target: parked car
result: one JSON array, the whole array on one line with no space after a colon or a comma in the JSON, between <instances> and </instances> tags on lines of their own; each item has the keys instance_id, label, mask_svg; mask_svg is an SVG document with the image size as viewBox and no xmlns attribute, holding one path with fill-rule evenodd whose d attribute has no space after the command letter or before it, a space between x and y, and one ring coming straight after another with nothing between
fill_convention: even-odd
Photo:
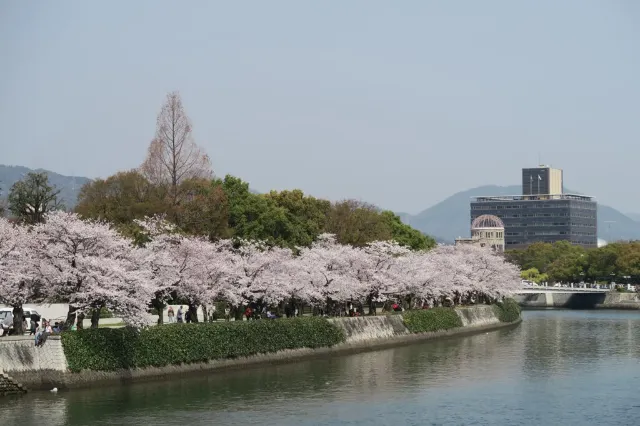
<instances>
[{"instance_id":1,"label":"parked car","mask_svg":"<svg viewBox=\"0 0 640 426\"><path fill-rule=\"evenodd\" d=\"M41 316L35 309L27 308L23 308L23 315L27 322L27 327L25 331L28 333L31 327L31 322L35 321L39 323L41 320ZM9 307L5 308L0 308L0 324L5 324L5 320L9 317L13 317L13 308ZM12 324L9 328L10 329L12 328Z\"/></svg>"}]
</instances>

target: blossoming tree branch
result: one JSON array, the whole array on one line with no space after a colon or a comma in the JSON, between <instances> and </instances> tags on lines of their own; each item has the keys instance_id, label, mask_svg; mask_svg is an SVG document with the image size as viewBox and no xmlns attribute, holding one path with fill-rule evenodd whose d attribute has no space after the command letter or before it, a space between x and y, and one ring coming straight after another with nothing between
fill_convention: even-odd
<instances>
[{"instance_id":1,"label":"blossoming tree branch","mask_svg":"<svg viewBox=\"0 0 640 426\"><path fill-rule=\"evenodd\" d=\"M70 305L67 325L91 312L92 326L97 327L100 309L107 308L132 326L145 326L151 322L150 306L163 308L171 300L184 302L192 312L217 302L225 302L237 312L251 303L271 307L289 305L313 307L314 313L333 314L347 303L369 307L372 315L378 302L395 301L409 308L440 305L444 303L492 303L509 295L520 286L519 269L491 250L473 246L442 246L429 251L412 251L392 241L377 241L362 247L338 244L331 234L322 234L311 246L294 250L269 246L260 242L224 239L216 241L180 234L174 226L159 216L137 221L144 233L144 244L137 244L119 234L108 222L83 220L75 213L56 211L47 214L43 223L30 226L15 225L0 217L0 302L13 307L15 325L21 328L22 305L26 303L66 303Z\"/></svg>"}]
</instances>

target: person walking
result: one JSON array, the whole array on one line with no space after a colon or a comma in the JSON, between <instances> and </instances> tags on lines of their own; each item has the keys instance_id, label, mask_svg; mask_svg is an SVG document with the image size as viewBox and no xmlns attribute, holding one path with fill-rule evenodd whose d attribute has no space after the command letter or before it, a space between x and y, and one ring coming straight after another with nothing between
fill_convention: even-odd
<instances>
[{"instance_id":1,"label":"person walking","mask_svg":"<svg viewBox=\"0 0 640 426\"><path fill-rule=\"evenodd\" d=\"M169 305L167 315L169 324L170 323L174 323L175 321L175 314L173 309L171 305L170 307Z\"/></svg>"},{"instance_id":2,"label":"person walking","mask_svg":"<svg viewBox=\"0 0 640 426\"><path fill-rule=\"evenodd\" d=\"M181 305L178 310L177 315L177 322L179 323L183 323L183 306Z\"/></svg>"}]
</instances>

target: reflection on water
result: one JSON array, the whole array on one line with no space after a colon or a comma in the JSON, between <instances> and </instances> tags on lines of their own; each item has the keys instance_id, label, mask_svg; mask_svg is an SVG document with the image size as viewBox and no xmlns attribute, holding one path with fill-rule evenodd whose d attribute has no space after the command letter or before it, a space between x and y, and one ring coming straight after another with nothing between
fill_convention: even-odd
<instances>
[{"instance_id":1,"label":"reflection on water","mask_svg":"<svg viewBox=\"0 0 640 426\"><path fill-rule=\"evenodd\" d=\"M607 311L527 311L523 324L513 329L362 354L220 373L124 386L115 386L50 394L38 393L3 399L0 408L1 424L42 425L126 424L131 425L209 425L213 424L276 425L420 425L424 424L533 425L627 425L636 425L640 409L636 394L640 373L638 339L640 332L640 313Z\"/></svg>"}]
</instances>

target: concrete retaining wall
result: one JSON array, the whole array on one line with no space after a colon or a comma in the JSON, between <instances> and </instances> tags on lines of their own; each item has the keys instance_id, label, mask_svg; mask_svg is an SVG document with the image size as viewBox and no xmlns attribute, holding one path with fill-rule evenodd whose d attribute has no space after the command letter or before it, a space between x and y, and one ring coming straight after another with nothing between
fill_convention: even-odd
<instances>
[{"instance_id":1,"label":"concrete retaining wall","mask_svg":"<svg viewBox=\"0 0 640 426\"><path fill-rule=\"evenodd\" d=\"M313 349L296 349L235 359L216 360L204 363L128 370L113 372L85 371L78 373L69 372L59 336L50 337L42 348L36 348L32 338L18 337L8 337L0 339L0 368L20 383L31 389L51 390L54 386L60 389L94 386L100 383L126 382L165 377L178 374L198 373L223 369L243 368L250 365L284 363L295 359L321 357L337 354L352 353L397 346L425 340L466 335L513 326L519 323L500 323L492 306L475 306L456 310L464 325L460 328L439 332L412 334L404 327L402 315L395 315L371 317L339 318L329 320L343 329L346 339L345 343L332 347Z\"/></svg>"},{"instance_id":2,"label":"concrete retaining wall","mask_svg":"<svg viewBox=\"0 0 640 426\"><path fill-rule=\"evenodd\" d=\"M640 309L640 298L638 293L621 293L617 292L599 293L564 293L549 291L546 292L534 293L515 295L514 299L518 302L520 306L527 308L557 308L580 309Z\"/></svg>"},{"instance_id":3,"label":"concrete retaining wall","mask_svg":"<svg viewBox=\"0 0 640 426\"><path fill-rule=\"evenodd\" d=\"M27 389L19 383L14 379L5 373L0 372L0 396L5 396L5 395L25 393L27 392Z\"/></svg>"},{"instance_id":4,"label":"concrete retaining wall","mask_svg":"<svg viewBox=\"0 0 640 426\"><path fill-rule=\"evenodd\" d=\"M7 336L0 339L0 370L9 373L27 371L40 371L44 370L67 371L67 364L61 341L59 336L50 336L42 347L35 347L34 337L24 336Z\"/></svg>"},{"instance_id":5,"label":"concrete retaining wall","mask_svg":"<svg viewBox=\"0 0 640 426\"><path fill-rule=\"evenodd\" d=\"M466 308L462 308L455 310L462 321L463 327L474 327L492 325L500 323L500 321L496 314L493 306L483 305Z\"/></svg>"}]
</instances>

